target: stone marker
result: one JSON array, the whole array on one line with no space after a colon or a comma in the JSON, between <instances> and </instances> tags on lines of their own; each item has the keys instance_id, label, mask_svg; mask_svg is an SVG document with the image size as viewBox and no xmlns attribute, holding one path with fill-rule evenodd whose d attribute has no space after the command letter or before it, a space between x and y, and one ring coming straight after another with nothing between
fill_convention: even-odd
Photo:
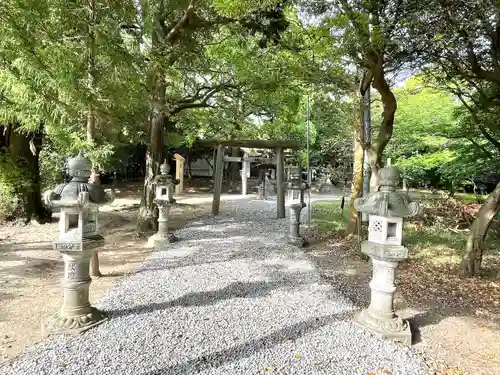
<instances>
[{"instance_id":1,"label":"stone marker","mask_svg":"<svg viewBox=\"0 0 500 375\"><path fill-rule=\"evenodd\" d=\"M168 224L170 207L175 201L173 194L174 186L180 182L176 179L174 181L169 174L170 168L166 161L160 166L160 175L157 175L155 179L156 189L154 202L157 206L159 211L158 224L158 232L149 238L152 243L155 250L160 250L168 246L169 243L177 241L179 239L171 233L169 233Z\"/></svg>"},{"instance_id":2,"label":"stone marker","mask_svg":"<svg viewBox=\"0 0 500 375\"><path fill-rule=\"evenodd\" d=\"M180 154L176 153L175 152L174 157L176 161L176 178L179 182L177 183L175 187L175 191L176 195L182 195L183 193L184 168L184 164L185 158L180 155Z\"/></svg>"},{"instance_id":3,"label":"stone marker","mask_svg":"<svg viewBox=\"0 0 500 375\"><path fill-rule=\"evenodd\" d=\"M97 233L97 206L113 202L114 198L114 192L103 189L101 185L91 184L87 182L91 174L92 166L91 162L80 154L76 157L69 159L68 164L71 181L57 186L52 190L47 191L44 195L45 202L48 206L60 208L59 237L54 243L54 249L62 252L64 264L63 293L62 308L41 325L44 334L68 333L79 333L99 324L107 319L103 313L90 305L89 300L89 288L91 281L89 273L89 264L94 250L103 244L104 238Z\"/></svg>"},{"instance_id":4,"label":"stone marker","mask_svg":"<svg viewBox=\"0 0 500 375\"><path fill-rule=\"evenodd\" d=\"M326 194L331 194L334 190L335 187L331 181L330 178L327 178L325 182L321 184L318 190L319 193Z\"/></svg>"},{"instance_id":5,"label":"stone marker","mask_svg":"<svg viewBox=\"0 0 500 375\"><path fill-rule=\"evenodd\" d=\"M242 185L241 194L243 195L247 195L248 179L250 176L250 162L244 160L249 157L247 153L244 154L244 159L242 163L242 168L240 171L240 173L242 181Z\"/></svg>"},{"instance_id":6,"label":"stone marker","mask_svg":"<svg viewBox=\"0 0 500 375\"><path fill-rule=\"evenodd\" d=\"M406 194L396 191L400 181L400 173L396 168L388 166L379 170L377 174L379 189L362 198L357 198L354 202L355 208L359 211L369 215L368 240L362 243L361 251L372 259L373 269L373 276L370 283L371 293L371 301L368 308L355 315L353 322L379 336L395 340L411 346L412 337L408 322L395 315L393 304L394 294L396 289L395 284L396 270L398 263L408 258L408 250L402 244L403 218L417 215L420 209L419 204L410 201Z\"/></svg>"},{"instance_id":7,"label":"stone marker","mask_svg":"<svg viewBox=\"0 0 500 375\"><path fill-rule=\"evenodd\" d=\"M266 172L265 168L260 170L260 175L261 183L257 186L258 198L258 199L262 200L266 200L268 197L269 192L268 189L269 185L267 179Z\"/></svg>"},{"instance_id":8,"label":"stone marker","mask_svg":"<svg viewBox=\"0 0 500 375\"><path fill-rule=\"evenodd\" d=\"M288 243L301 247L303 247L306 243L304 239L300 234L300 219L301 211L306 205L304 201L304 193L309 187L308 183L302 180L302 169L299 167L294 167L290 169L290 178L285 185L289 192L298 192L299 201L292 202L289 207L290 223L290 230L288 238Z\"/></svg>"}]
</instances>

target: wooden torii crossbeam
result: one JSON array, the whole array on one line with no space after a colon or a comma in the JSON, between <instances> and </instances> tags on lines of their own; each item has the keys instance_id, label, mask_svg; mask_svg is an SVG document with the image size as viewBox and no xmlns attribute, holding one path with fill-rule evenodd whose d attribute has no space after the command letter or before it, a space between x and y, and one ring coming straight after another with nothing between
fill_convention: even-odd
<instances>
[{"instance_id":1,"label":"wooden torii crossbeam","mask_svg":"<svg viewBox=\"0 0 500 375\"><path fill-rule=\"evenodd\" d=\"M224 159L224 148L227 146L231 147L254 148L275 149L276 157L277 207L277 218L285 218L285 185L284 156L284 150L287 149L297 150L299 147L299 143L295 141L267 140L198 140L199 145L210 146L217 146L217 151L214 178L214 192L212 208L212 213L214 216L219 214L220 210L220 201L222 190L223 171Z\"/></svg>"}]
</instances>

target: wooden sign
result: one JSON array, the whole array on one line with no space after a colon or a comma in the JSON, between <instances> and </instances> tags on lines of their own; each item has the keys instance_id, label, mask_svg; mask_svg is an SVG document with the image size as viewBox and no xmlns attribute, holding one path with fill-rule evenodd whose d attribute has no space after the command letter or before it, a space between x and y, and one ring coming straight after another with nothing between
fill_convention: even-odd
<instances>
[{"instance_id":1,"label":"wooden sign","mask_svg":"<svg viewBox=\"0 0 500 375\"><path fill-rule=\"evenodd\" d=\"M176 161L176 179L178 179L180 183L175 186L175 192L178 196L179 195L183 194L183 189L184 169L184 164L185 158L180 155L180 154L176 153L175 152L174 157Z\"/></svg>"}]
</instances>

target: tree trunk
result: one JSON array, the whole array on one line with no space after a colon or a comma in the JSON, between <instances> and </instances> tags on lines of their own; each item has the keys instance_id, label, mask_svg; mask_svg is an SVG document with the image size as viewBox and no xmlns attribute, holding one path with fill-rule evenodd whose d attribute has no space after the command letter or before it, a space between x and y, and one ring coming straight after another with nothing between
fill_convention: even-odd
<instances>
[{"instance_id":1,"label":"tree trunk","mask_svg":"<svg viewBox=\"0 0 500 375\"><path fill-rule=\"evenodd\" d=\"M356 140L354 153L354 157L353 174L351 186L351 196L348 214L348 223L346 233L353 235L357 233L358 217L358 213L354 206L354 200L362 196L363 188L363 172L364 154L363 149L360 143Z\"/></svg>"},{"instance_id":2,"label":"tree trunk","mask_svg":"<svg viewBox=\"0 0 500 375\"><path fill-rule=\"evenodd\" d=\"M397 101L388 83L385 78L385 74L383 66L383 61L379 60L375 60L374 67L371 71L373 75L373 86L380 94L383 106L382 120L379 129L377 137L373 141L366 145L366 153L371 172L370 185L370 190L375 191L377 187L377 180L376 176L379 168L383 167L382 158L384 150L391 138L393 133L394 120L397 107Z\"/></svg>"},{"instance_id":3,"label":"tree trunk","mask_svg":"<svg viewBox=\"0 0 500 375\"><path fill-rule=\"evenodd\" d=\"M25 134L19 132L15 130L14 126L9 126L8 136L9 134L8 145L9 155L12 161L23 171L23 175L28 182L27 186L23 187L18 190L19 197L22 202L22 212L20 213L26 222L35 219L41 223L48 221L51 215L49 211L42 205L41 182L39 164L40 153L42 148L43 138L43 123L40 123L38 131Z\"/></svg>"},{"instance_id":4,"label":"tree trunk","mask_svg":"<svg viewBox=\"0 0 500 375\"><path fill-rule=\"evenodd\" d=\"M96 51L95 30L94 32L95 22L95 0L90 0L87 5L87 77L88 81L87 83L89 92L92 93L96 86L96 78L97 74L95 66ZM86 128L86 139L90 148L95 148L96 144L96 127L97 119L94 110L93 105L89 104L88 108ZM90 262L89 271L90 276L97 277L101 277L102 273L100 272L98 251L93 251L92 257ZM92 168L91 175L88 182L95 184L100 184L99 172L99 168L95 161L94 162Z\"/></svg>"},{"instance_id":5,"label":"tree trunk","mask_svg":"<svg viewBox=\"0 0 500 375\"><path fill-rule=\"evenodd\" d=\"M480 269L483 255L484 242L492 221L500 211L500 181L493 192L488 197L480 209L470 229L470 232L467 239L464 252L460 266L460 272L461 276L470 277L475 276Z\"/></svg>"},{"instance_id":6,"label":"tree trunk","mask_svg":"<svg viewBox=\"0 0 500 375\"><path fill-rule=\"evenodd\" d=\"M348 213L348 223L346 231L346 234L350 234L354 235L358 233L358 224L359 216L357 211L354 206L354 200L357 198L362 197L363 189L363 175L364 151L360 141L363 139L364 126L362 114L363 112L362 98L356 97L357 102L362 105L356 105L354 109L354 158L352 178L350 203Z\"/></svg>"},{"instance_id":7,"label":"tree trunk","mask_svg":"<svg viewBox=\"0 0 500 375\"><path fill-rule=\"evenodd\" d=\"M137 227L138 233L146 233L155 232L158 228L158 211L154 204L155 192L155 184L154 179L159 172L159 168L163 160L163 151L165 140L165 127L168 121L166 113L166 73L161 66L156 65L149 73L150 106L151 110L150 123L150 141L146 153L146 157L143 194L140 203ZM165 4L164 0L160 0L158 5L158 9L155 15L154 26L152 32L152 53L164 54L164 43L168 39L166 27L164 20Z\"/></svg>"},{"instance_id":8,"label":"tree trunk","mask_svg":"<svg viewBox=\"0 0 500 375\"><path fill-rule=\"evenodd\" d=\"M153 115L151 122L151 135L150 142L146 154L146 167L144 181L144 187L139 210L138 223L138 233L147 233L156 231L158 227L157 221L158 215L157 210L153 202L155 195L155 184L154 180L159 171L163 158L163 142L165 130L164 129L164 114L160 112Z\"/></svg>"},{"instance_id":9,"label":"tree trunk","mask_svg":"<svg viewBox=\"0 0 500 375\"><path fill-rule=\"evenodd\" d=\"M192 147L188 149L187 154L187 161L186 159L187 164L187 168L188 180L191 185L192 179L192 166L193 154Z\"/></svg>"}]
</instances>

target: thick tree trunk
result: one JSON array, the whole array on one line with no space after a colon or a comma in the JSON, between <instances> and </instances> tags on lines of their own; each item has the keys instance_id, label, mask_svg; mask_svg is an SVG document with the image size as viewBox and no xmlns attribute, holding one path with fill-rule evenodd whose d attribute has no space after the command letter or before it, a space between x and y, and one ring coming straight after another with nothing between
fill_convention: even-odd
<instances>
[{"instance_id":1,"label":"thick tree trunk","mask_svg":"<svg viewBox=\"0 0 500 375\"><path fill-rule=\"evenodd\" d=\"M87 47L87 63L88 87L90 93L96 88L97 74L95 65L96 53L96 44L94 27L95 25L95 5L96 5L94 0L90 0L87 5L87 20L88 24ZM96 136L97 127L96 129L97 120L93 106L89 104L88 108L86 128L86 138L87 142L91 148L95 148L97 135ZM100 272L98 251L94 251L90 262L89 271L90 276L97 277L101 277L102 273ZM100 184L99 171L98 165L94 162L93 165L89 183Z\"/></svg>"},{"instance_id":2,"label":"thick tree trunk","mask_svg":"<svg viewBox=\"0 0 500 375\"><path fill-rule=\"evenodd\" d=\"M190 149L188 149L186 161L187 165L187 168L188 180L191 184L192 178L192 166L193 152L191 147Z\"/></svg>"},{"instance_id":3,"label":"thick tree trunk","mask_svg":"<svg viewBox=\"0 0 500 375\"><path fill-rule=\"evenodd\" d=\"M377 187L377 181L376 177L378 169L383 168L382 158L384 150L391 138L393 133L394 120L397 107L397 101L388 83L385 78L385 74L383 66L383 61L377 60L373 69L372 68L373 78L373 86L380 94L383 106L382 120L379 129L377 137L366 146L367 161L370 167L371 172L370 185L370 191L375 191Z\"/></svg>"},{"instance_id":4,"label":"thick tree trunk","mask_svg":"<svg viewBox=\"0 0 500 375\"><path fill-rule=\"evenodd\" d=\"M467 277L474 276L480 270L483 254L484 242L492 221L500 211L500 181L494 190L489 196L481 207L470 229L470 232L467 239L464 252L460 266L460 274Z\"/></svg>"},{"instance_id":5,"label":"thick tree trunk","mask_svg":"<svg viewBox=\"0 0 500 375\"><path fill-rule=\"evenodd\" d=\"M363 112L363 107L362 106L355 106L353 119L354 125L354 158L352 178L350 203L348 213L348 223L346 231L346 234L350 234L354 235L358 233L358 221L360 216L354 206L354 200L357 198L362 197L363 191L363 175L364 151L360 141L363 139L364 126L362 114ZM362 104L362 98L356 98L358 103Z\"/></svg>"},{"instance_id":6,"label":"thick tree trunk","mask_svg":"<svg viewBox=\"0 0 500 375\"><path fill-rule=\"evenodd\" d=\"M141 199L137 224L137 229L139 233L149 233L158 230L158 211L154 204L155 192L155 177L159 172L159 168L163 160L163 152L165 140L165 125L170 124L166 112L166 73L163 68L159 66L155 66L149 73L150 106L151 110L150 125L149 129L150 133L150 141L146 153L143 194ZM158 9L155 15L154 26L152 32L152 53L165 54L165 42L169 41L170 36L166 27L165 20L165 0L160 0L158 4Z\"/></svg>"},{"instance_id":7,"label":"thick tree trunk","mask_svg":"<svg viewBox=\"0 0 500 375\"><path fill-rule=\"evenodd\" d=\"M158 227L157 221L158 215L157 210L153 202L155 195L155 184L154 180L159 171L163 158L163 142L165 130L164 129L164 114L160 112L153 115L151 122L151 135L150 142L146 154L146 167L143 192L139 210L138 223L138 233L147 233L156 231Z\"/></svg>"},{"instance_id":8,"label":"thick tree trunk","mask_svg":"<svg viewBox=\"0 0 500 375\"><path fill-rule=\"evenodd\" d=\"M86 131L86 135L87 141L90 147L95 147L96 133L96 119L91 106L89 106L87 117ZM101 277L102 273L100 272L98 251L94 251L90 263L89 272L90 276L97 277ZM100 184L99 174L99 170L98 166L94 163L92 167L92 171L91 175L89 179L89 183Z\"/></svg>"},{"instance_id":9,"label":"thick tree trunk","mask_svg":"<svg viewBox=\"0 0 500 375\"><path fill-rule=\"evenodd\" d=\"M9 134L8 145L9 155L12 161L24 172L23 175L29 183L18 191L19 197L23 203L23 208L21 214L25 221L28 222L35 219L41 223L43 223L50 219L50 212L42 205L41 182L39 165L40 153L42 148L43 138L43 123L41 123L38 131L25 134L16 131L13 126L9 126Z\"/></svg>"}]
</instances>

